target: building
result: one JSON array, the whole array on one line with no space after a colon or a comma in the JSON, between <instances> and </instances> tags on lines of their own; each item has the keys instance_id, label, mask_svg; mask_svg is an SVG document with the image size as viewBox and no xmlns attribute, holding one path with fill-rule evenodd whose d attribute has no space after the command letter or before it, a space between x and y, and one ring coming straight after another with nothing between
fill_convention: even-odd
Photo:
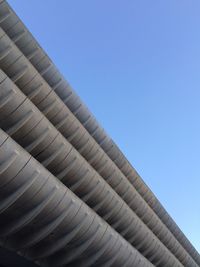
<instances>
[{"instance_id":1,"label":"building","mask_svg":"<svg viewBox=\"0 0 200 267\"><path fill-rule=\"evenodd\" d=\"M0 134L0 257L0 265L5 266L113 266L160 266L187 267L200 266L200 256L178 227L117 146L98 123L67 82L50 59L6 1L0 1Z\"/></svg>"}]
</instances>

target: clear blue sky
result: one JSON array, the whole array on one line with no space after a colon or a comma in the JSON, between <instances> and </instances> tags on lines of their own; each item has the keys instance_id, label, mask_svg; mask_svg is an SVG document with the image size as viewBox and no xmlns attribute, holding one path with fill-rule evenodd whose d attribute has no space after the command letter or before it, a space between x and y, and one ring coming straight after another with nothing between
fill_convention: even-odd
<instances>
[{"instance_id":1,"label":"clear blue sky","mask_svg":"<svg viewBox=\"0 0 200 267\"><path fill-rule=\"evenodd\" d=\"M53 0L46 1L36 0L9 0L9 2L76 91L96 116L98 120L123 151L127 157L197 249L200 251L200 14L200 0L179 0L155 1L143 0L138 1L130 0L61 0L57 1Z\"/></svg>"}]
</instances>

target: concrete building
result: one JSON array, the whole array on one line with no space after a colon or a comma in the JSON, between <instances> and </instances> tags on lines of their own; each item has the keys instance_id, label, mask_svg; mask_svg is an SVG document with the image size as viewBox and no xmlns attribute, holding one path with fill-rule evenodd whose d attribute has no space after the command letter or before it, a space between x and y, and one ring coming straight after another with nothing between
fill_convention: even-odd
<instances>
[{"instance_id":1,"label":"concrete building","mask_svg":"<svg viewBox=\"0 0 200 267\"><path fill-rule=\"evenodd\" d=\"M0 155L0 265L5 266L127 266L152 266L187 267L200 266L200 256L144 182L119 149L98 123L53 63L6 1L0 1Z\"/></svg>"}]
</instances>

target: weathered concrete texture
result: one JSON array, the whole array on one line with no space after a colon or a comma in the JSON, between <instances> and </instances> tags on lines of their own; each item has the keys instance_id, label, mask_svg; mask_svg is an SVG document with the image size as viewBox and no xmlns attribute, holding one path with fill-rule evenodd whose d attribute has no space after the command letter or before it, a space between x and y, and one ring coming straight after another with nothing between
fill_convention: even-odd
<instances>
[{"instance_id":1,"label":"weathered concrete texture","mask_svg":"<svg viewBox=\"0 0 200 267\"><path fill-rule=\"evenodd\" d=\"M34 39L20 20L5 1L2 1L0 9L0 25L14 42L40 73L48 83L65 103L84 126L91 135L107 154L110 158L129 180L149 205L171 231L177 239L194 259L200 265L200 256L175 223L163 207L126 159L119 149L98 124L95 119L71 88L69 84L65 80L45 53Z\"/></svg>"},{"instance_id":2,"label":"weathered concrete texture","mask_svg":"<svg viewBox=\"0 0 200 267\"><path fill-rule=\"evenodd\" d=\"M0 129L0 198L1 202L0 209L1 215L0 244L10 249L16 249L25 257L42 266L107 266L124 266L149 267L154 265L149 262L135 249L126 241L83 202L33 158L7 135Z\"/></svg>"}]
</instances>

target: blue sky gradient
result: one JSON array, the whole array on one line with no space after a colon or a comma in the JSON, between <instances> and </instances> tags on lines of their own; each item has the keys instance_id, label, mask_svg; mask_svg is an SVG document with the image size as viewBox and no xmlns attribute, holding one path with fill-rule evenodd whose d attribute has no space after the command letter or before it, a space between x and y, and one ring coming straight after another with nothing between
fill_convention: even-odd
<instances>
[{"instance_id":1,"label":"blue sky gradient","mask_svg":"<svg viewBox=\"0 0 200 267\"><path fill-rule=\"evenodd\" d=\"M82 1L72 0L47 1L35 0L8 0L10 4L52 59L75 90L127 157L199 252L200 252L200 29L200 0L179 0L155 1L143 0L138 1L128 0L86 0Z\"/></svg>"}]
</instances>

